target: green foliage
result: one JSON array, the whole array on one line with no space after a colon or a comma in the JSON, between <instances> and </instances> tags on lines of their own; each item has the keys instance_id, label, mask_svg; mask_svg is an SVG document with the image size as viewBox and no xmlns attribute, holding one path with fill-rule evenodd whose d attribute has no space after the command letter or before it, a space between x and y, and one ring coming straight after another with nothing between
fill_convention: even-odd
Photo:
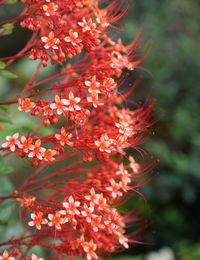
<instances>
[{"instance_id":1,"label":"green foliage","mask_svg":"<svg viewBox=\"0 0 200 260\"><path fill-rule=\"evenodd\" d=\"M8 79L15 79L19 77L15 74L7 70L1 70L0 72L0 76L1 76Z\"/></svg>"},{"instance_id":2,"label":"green foliage","mask_svg":"<svg viewBox=\"0 0 200 260\"><path fill-rule=\"evenodd\" d=\"M14 169L10 166L7 166L4 159L2 155L0 155L0 173L5 174L11 173L13 170Z\"/></svg>"},{"instance_id":3,"label":"green foliage","mask_svg":"<svg viewBox=\"0 0 200 260\"><path fill-rule=\"evenodd\" d=\"M151 247L157 249L164 246L172 247L176 252L179 259L200 259L198 252L198 244L194 244L199 240L200 225L196 219L199 212L198 202L200 198L200 122L199 118L200 104L199 78L200 64L199 60L200 50L200 46L198 43L200 40L200 25L199 21L200 1L188 1L184 0L166 1L151 0L153 1L140 0L142 1L134 1L133 7L128 18L124 23L127 27L131 36L137 33L139 28L143 28L143 41L150 49L150 53L143 65L151 74L138 72L142 78L142 82L136 93L143 100L147 94L156 99L156 104L155 113L156 123L153 130L155 133L151 141L148 141L145 147L152 154L160 161L155 170L158 174L142 189L152 211L146 212L146 219L150 218L151 223L146 235L146 240L154 245ZM141 253L149 249L141 248L136 250ZM194 247L194 255L191 253ZM187 242L182 243L183 239ZM149 230L153 230L152 234Z\"/></svg>"},{"instance_id":4,"label":"green foliage","mask_svg":"<svg viewBox=\"0 0 200 260\"><path fill-rule=\"evenodd\" d=\"M7 200L0 204L0 243L15 237L16 236L17 236L22 232L22 228L18 218L16 204L12 202L14 201L12 200ZM10 180L4 175L2 175L8 173L12 170L11 167L7 166L4 160L1 155L0 160L0 197L6 196L12 194L14 191L14 187Z\"/></svg>"},{"instance_id":5,"label":"green foliage","mask_svg":"<svg viewBox=\"0 0 200 260\"><path fill-rule=\"evenodd\" d=\"M0 28L0 34L4 35L8 35L12 34L14 27L15 26L11 23L9 23L2 25Z\"/></svg>"},{"instance_id":6,"label":"green foliage","mask_svg":"<svg viewBox=\"0 0 200 260\"><path fill-rule=\"evenodd\" d=\"M6 65L5 62L1 61L0 62L0 70L4 69Z\"/></svg>"},{"instance_id":7,"label":"green foliage","mask_svg":"<svg viewBox=\"0 0 200 260\"><path fill-rule=\"evenodd\" d=\"M5 3L9 5L15 4L19 1L17 0L5 0Z\"/></svg>"},{"instance_id":8,"label":"green foliage","mask_svg":"<svg viewBox=\"0 0 200 260\"><path fill-rule=\"evenodd\" d=\"M0 62L0 77L2 77L6 79L14 79L18 78L18 76L12 72L11 72L7 70L5 70L6 65L5 62L1 61Z\"/></svg>"},{"instance_id":9,"label":"green foliage","mask_svg":"<svg viewBox=\"0 0 200 260\"><path fill-rule=\"evenodd\" d=\"M7 123L12 124L12 122L9 116L8 108L6 106L0 105L0 123Z\"/></svg>"},{"instance_id":10,"label":"green foliage","mask_svg":"<svg viewBox=\"0 0 200 260\"><path fill-rule=\"evenodd\" d=\"M0 242L6 241L5 240L6 238L9 239L11 234L14 235L13 230L11 230L11 228L10 224L12 225L11 223L16 220L15 217L15 215L13 213L15 208L13 203L11 200L7 200L0 204ZM9 180L7 178L0 176L0 188L1 186L0 192L0 196L4 196L8 195L13 192L13 186ZM15 227L17 226L15 222Z\"/></svg>"},{"instance_id":11,"label":"green foliage","mask_svg":"<svg viewBox=\"0 0 200 260\"><path fill-rule=\"evenodd\" d=\"M183 241L183 242L180 243L177 247L177 257L182 260L186 260L190 259L195 260L199 260L200 258L200 243L199 243L192 245L187 243Z\"/></svg>"}]
</instances>

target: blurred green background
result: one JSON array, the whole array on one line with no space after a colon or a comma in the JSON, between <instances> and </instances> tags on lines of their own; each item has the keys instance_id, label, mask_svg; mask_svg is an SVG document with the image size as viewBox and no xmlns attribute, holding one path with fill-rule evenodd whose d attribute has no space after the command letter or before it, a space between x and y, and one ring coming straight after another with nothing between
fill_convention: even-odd
<instances>
[{"instance_id":1,"label":"blurred green background","mask_svg":"<svg viewBox=\"0 0 200 260\"><path fill-rule=\"evenodd\" d=\"M150 183L140 190L145 194L147 202L141 201L137 204L143 213L144 220L148 220L148 228L143 232L142 241L147 244L141 245L132 245L129 250L111 258L117 260L171 260L175 259L186 260L200 260L200 254L200 156L200 93L199 88L200 76L200 33L200 0L188 0L136 0L130 2L130 8L127 16L121 22L128 32L123 38L126 42L130 42L139 30L143 29L143 41L152 50L143 65L146 70L140 70L132 74L133 79L137 75L142 79L140 85L134 94L139 101L148 98L155 98L156 104L154 117L156 122L152 130L152 135L145 146L148 152L161 160L154 170L155 174ZM26 60L11 67L12 72L17 73L19 79L13 80L0 77L0 91L1 99L11 97L16 90L15 86L25 84L35 64L30 65ZM11 111L1 111L0 121L6 122L1 133L1 138L5 136L8 132L12 133L21 128L25 133L33 127L28 118L22 113L17 114L18 122L12 122L16 115ZM14 232L20 232L20 227L16 226L16 220L13 216L14 209L9 203L0 207L0 235L6 227L7 233L3 235L7 237ZM20 33L24 37L14 42L15 46L13 50L13 38L6 36L2 38L6 44L0 45L1 56L21 48L23 42L27 36L18 27L18 31L14 30L14 34ZM9 181L9 176L0 177L0 185L7 188L1 190L1 194L9 193L15 183L15 177L11 176ZM16 8L11 6L5 10L0 10L0 17L12 14L11 8ZM22 172L28 169L27 165L18 164L14 171ZM1 173L10 172L10 170L2 161L0 168ZM9 164L16 164L15 158L10 158ZM43 70L42 75L47 75L49 71ZM12 124L4 121L10 120ZM15 226L18 231L13 231Z\"/></svg>"}]
</instances>

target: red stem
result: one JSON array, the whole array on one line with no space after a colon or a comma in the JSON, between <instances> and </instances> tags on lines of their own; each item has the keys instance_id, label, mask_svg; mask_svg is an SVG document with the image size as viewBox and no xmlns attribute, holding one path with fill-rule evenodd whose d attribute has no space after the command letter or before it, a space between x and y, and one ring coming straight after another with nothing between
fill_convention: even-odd
<instances>
[{"instance_id":1,"label":"red stem","mask_svg":"<svg viewBox=\"0 0 200 260\"><path fill-rule=\"evenodd\" d=\"M18 197L18 195L16 194L9 194L11 195L1 196L0 199L0 203L5 200L12 199L14 199Z\"/></svg>"}]
</instances>

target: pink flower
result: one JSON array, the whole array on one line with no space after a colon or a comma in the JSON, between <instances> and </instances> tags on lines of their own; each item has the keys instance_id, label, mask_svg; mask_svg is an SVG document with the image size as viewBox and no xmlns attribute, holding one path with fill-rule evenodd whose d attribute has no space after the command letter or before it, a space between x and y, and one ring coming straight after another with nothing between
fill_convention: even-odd
<instances>
[{"instance_id":1,"label":"pink flower","mask_svg":"<svg viewBox=\"0 0 200 260\"><path fill-rule=\"evenodd\" d=\"M102 224L101 225L102 217L102 216L93 215L91 223L92 228L94 232L98 232L100 230L98 229L102 229L106 227Z\"/></svg>"},{"instance_id":2,"label":"pink flower","mask_svg":"<svg viewBox=\"0 0 200 260\"><path fill-rule=\"evenodd\" d=\"M121 123L115 123L116 127L120 130L118 130L120 134L122 134L128 137L130 137L134 134L133 127L131 127L128 123L124 122L119 122Z\"/></svg>"},{"instance_id":3,"label":"pink flower","mask_svg":"<svg viewBox=\"0 0 200 260\"><path fill-rule=\"evenodd\" d=\"M42 160L43 158L43 154L46 150L45 148L41 147L41 141L39 138L35 143L35 144L30 146L30 153L28 155L29 158L32 158L36 157L37 159Z\"/></svg>"},{"instance_id":4,"label":"pink flower","mask_svg":"<svg viewBox=\"0 0 200 260\"><path fill-rule=\"evenodd\" d=\"M54 37L54 33L55 32L51 31L48 36L49 37L45 36L41 37L41 39L44 44L44 48L46 49L50 49L50 48L54 49L58 49L58 45L60 42L60 40L59 39Z\"/></svg>"},{"instance_id":5,"label":"pink flower","mask_svg":"<svg viewBox=\"0 0 200 260\"><path fill-rule=\"evenodd\" d=\"M96 80L96 76L93 76L91 80L89 81L90 80L86 80L84 83L86 87L87 85L89 93L94 93L98 94L96 93L101 93L100 87L100 83L97 81Z\"/></svg>"},{"instance_id":6,"label":"pink flower","mask_svg":"<svg viewBox=\"0 0 200 260\"><path fill-rule=\"evenodd\" d=\"M73 142L70 141L70 140L72 136L72 134L70 133L66 133L65 129L66 128L62 127L60 133L61 134L55 134L55 138L60 141L60 143L63 147L65 144L71 146L73 145Z\"/></svg>"},{"instance_id":7,"label":"pink flower","mask_svg":"<svg viewBox=\"0 0 200 260\"><path fill-rule=\"evenodd\" d=\"M50 16L55 15L55 13L58 9L58 5L56 5L56 4L52 2L53 3L51 3L47 5L43 5L42 8L44 11L46 16Z\"/></svg>"},{"instance_id":8,"label":"pink flower","mask_svg":"<svg viewBox=\"0 0 200 260\"><path fill-rule=\"evenodd\" d=\"M42 156L45 161L50 162L55 160L54 155L58 154L58 152L57 151L52 149L49 149L45 151L42 153Z\"/></svg>"},{"instance_id":9,"label":"pink flower","mask_svg":"<svg viewBox=\"0 0 200 260\"><path fill-rule=\"evenodd\" d=\"M43 219L43 214L42 212L38 212L36 213L31 213L31 218L33 220L28 223L29 226L35 226L39 231L41 228L42 223L44 225L48 223L48 220L44 218Z\"/></svg>"},{"instance_id":10,"label":"pink flower","mask_svg":"<svg viewBox=\"0 0 200 260\"><path fill-rule=\"evenodd\" d=\"M16 148L20 143L18 139L19 135L19 133L16 133L12 136L6 136L6 138L7 142L2 144L1 146L4 148L8 148L13 152L14 152Z\"/></svg>"},{"instance_id":11,"label":"pink flower","mask_svg":"<svg viewBox=\"0 0 200 260\"><path fill-rule=\"evenodd\" d=\"M129 160L130 162L129 166L133 171L134 173L138 173L139 172L141 167L140 164L136 163L135 159L131 156L129 156Z\"/></svg>"},{"instance_id":12,"label":"pink flower","mask_svg":"<svg viewBox=\"0 0 200 260\"><path fill-rule=\"evenodd\" d=\"M22 136L19 145L18 143L18 147L24 151L25 153L29 153L28 152L30 149L32 145L32 141L33 141L31 137L28 137Z\"/></svg>"},{"instance_id":13,"label":"pink flower","mask_svg":"<svg viewBox=\"0 0 200 260\"><path fill-rule=\"evenodd\" d=\"M55 97L55 103L51 103L50 106L51 109L55 109L57 110L57 114L60 115L64 113L66 111L67 111L66 103L67 105L68 103L66 99L60 99L60 98L57 94Z\"/></svg>"},{"instance_id":14,"label":"pink flower","mask_svg":"<svg viewBox=\"0 0 200 260\"><path fill-rule=\"evenodd\" d=\"M72 112L78 110L78 111L82 109L81 108L79 105L76 104L80 103L81 99L78 97L74 97L74 96L73 92L70 92L69 95L69 99L67 100L65 100L65 105L67 106L67 110L71 111Z\"/></svg>"},{"instance_id":15,"label":"pink flower","mask_svg":"<svg viewBox=\"0 0 200 260\"><path fill-rule=\"evenodd\" d=\"M20 106L18 108L19 111L30 112L32 108L33 108L37 105L33 102L31 102L29 98L27 98L23 99L19 98L18 102Z\"/></svg>"},{"instance_id":16,"label":"pink flower","mask_svg":"<svg viewBox=\"0 0 200 260\"><path fill-rule=\"evenodd\" d=\"M67 36L64 38L65 42L70 43L74 46L76 46L83 41L80 39L79 40L79 36L78 32L74 31L72 30L74 29L70 29L69 32L69 36Z\"/></svg>"},{"instance_id":17,"label":"pink flower","mask_svg":"<svg viewBox=\"0 0 200 260\"><path fill-rule=\"evenodd\" d=\"M118 197L116 196L122 196L122 192L120 192L121 187L120 186L118 183L117 184L113 178L110 180L110 182L111 186L107 187L106 186L106 190L110 191L111 193L111 195L114 199Z\"/></svg>"},{"instance_id":18,"label":"pink flower","mask_svg":"<svg viewBox=\"0 0 200 260\"><path fill-rule=\"evenodd\" d=\"M94 210L94 209L91 205L89 208L87 204L84 204L84 209L85 210L81 211L82 216L86 217L86 221L89 223L91 223Z\"/></svg>"},{"instance_id":19,"label":"pink flower","mask_svg":"<svg viewBox=\"0 0 200 260\"><path fill-rule=\"evenodd\" d=\"M95 245L93 241L94 240L90 240L90 242L85 242L83 246L83 250L85 251L87 255L87 259L89 260L93 259L97 259L97 256L95 252L97 247L96 243Z\"/></svg>"},{"instance_id":20,"label":"pink flower","mask_svg":"<svg viewBox=\"0 0 200 260\"><path fill-rule=\"evenodd\" d=\"M129 184L127 183L131 183L130 175L127 170L126 171L122 162L119 166L119 170L118 171L117 170L115 174L120 177L124 185Z\"/></svg>"},{"instance_id":21,"label":"pink flower","mask_svg":"<svg viewBox=\"0 0 200 260\"><path fill-rule=\"evenodd\" d=\"M128 238L127 238L122 234L120 232L116 232L116 235L117 233L119 243L125 247L126 249L129 248L128 242Z\"/></svg>"},{"instance_id":22,"label":"pink flower","mask_svg":"<svg viewBox=\"0 0 200 260\"><path fill-rule=\"evenodd\" d=\"M90 191L90 195L85 195L85 199L89 201L90 201L90 205L93 206L98 203L98 200L100 196L99 194L96 194L94 188L91 188Z\"/></svg>"},{"instance_id":23,"label":"pink flower","mask_svg":"<svg viewBox=\"0 0 200 260\"><path fill-rule=\"evenodd\" d=\"M78 201L74 201L74 200L73 196L70 196L68 200L68 203L67 201L63 202L63 207L64 207L67 214L72 215L80 215L80 211L78 209L80 205L80 202Z\"/></svg>"},{"instance_id":24,"label":"pink flower","mask_svg":"<svg viewBox=\"0 0 200 260\"><path fill-rule=\"evenodd\" d=\"M56 214L48 214L48 217L50 221L48 224L48 225L52 227L53 226L55 226L56 229L61 230L61 224L65 223L64 222L64 218L62 218L60 213L58 212L54 213Z\"/></svg>"},{"instance_id":25,"label":"pink flower","mask_svg":"<svg viewBox=\"0 0 200 260\"><path fill-rule=\"evenodd\" d=\"M99 210L105 210L107 207L107 199L103 196L102 192L98 197L99 198L94 199L94 203L95 203Z\"/></svg>"},{"instance_id":26,"label":"pink flower","mask_svg":"<svg viewBox=\"0 0 200 260\"><path fill-rule=\"evenodd\" d=\"M109 138L107 134L102 134L100 138L100 140L97 140L94 142L97 147L99 147L99 151L109 153L111 153L112 149L111 146L113 142L114 141L110 138Z\"/></svg>"},{"instance_id":27,"label":"pink flower","mask_svg":"<svg viewBox=\"0 0 200 260\"><path fill-rule=\"evenodd\" d=\"M39 258L34 254L33 254L27 258L29 259L27 260L44 260L44 258Z\"/></svg>"},{"instance_id":28,"label":"pink flower","mask_svg":"<svg viewBox=\"0 0 200 260\"><path fill-rule=\"evenodd\" d=\"M85 17L83 17L82 22L78 22L78 24L81 28L82 26L82 31L85 32L90 31L94 29L96 29L96 24L92 22L91 18L89 21L88 20L87 22Z\"/></svg>"},{"instance_id":29,"label":"pink flower","mask_svg":"<svg viewBox=\"0 0 200 260\"><path fill-rule=\"evenodd\" d=\"M15 260L16 258L11 256L10 257L7 251L8 250L4 250L3 254L4 255L0 256L0 260Z\"/></svg>"},{"instance_id":30,"label":"pink flower","mask_svg":"<svg viewBox=\"0 0 200 260\"><path fill-rule=\"evenodd\" d=\"M87 96L87 101L90 103L92 103L94 108L97 108L99 106L104 105L104 103L99 101L98 98L98 94L96 93L92 93L92 95L88 97Z\"/></svg>"}]
</instances>

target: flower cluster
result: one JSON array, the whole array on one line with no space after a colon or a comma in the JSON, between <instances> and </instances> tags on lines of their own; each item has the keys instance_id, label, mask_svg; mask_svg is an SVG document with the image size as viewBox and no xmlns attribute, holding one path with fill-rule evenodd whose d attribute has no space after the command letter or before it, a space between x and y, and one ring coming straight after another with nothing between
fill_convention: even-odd
<instances>
[{"instance_id":1,"label":"flower cluster","mask_svg":"<svg viewBox=\"0 0 200 260\"><path fill-rule=\"evenodd\" d=\"M59 61L62 62L66 60L66 58L71 58L79 54L83 51L90 52L94 50L99 44L104 41L108 42L109 40L105 32L110 23L118 18L117 13L111 14L114 9L114 5L113 4L103 9L98 8L98 1L92 0L76 0L78 1L70 0L62 0L64 1L57 0L52 2L48 0L44 1L28 1L20 0L27 3L25 18L21 22L21 26L25 27L34 32L38 33L30 53L30 59L41 59L44 66L46 66L49 59L54 63ZM118 6L116 1L115 6Z\"/></svg>"},{"instance_id":2,"label":"flower cluster","mask_svg":"<svg viewBox=\"0 0 200 260\"><path fill-rule=\"evenodd\" d=\"M121 109L116 106L112 106L97 108L86 114L85 117L79 115L80 107L78 104L79 98L73 98L77 100L71 105L69 100L65 99L58 99L58 96L55 96L55 102L50 104L49 106L57 109L58 113L65 112L65 116L68 117L67 125L49 136L44 136L38 139L30 136L21 136L19 139L19 134L16 133L12 136L6 136L7 142L3 143L2 146L5 150L10 150L11 152L15 152L21 157L26 157L32 160L33 165L54 161L57 156L67 151L65 150L71 148L78 150L86 160L90 160L98 158L107 158L118 153L125 154L124 149L131 146L136 146L140 140L143 133L149 125L147 120L152 107L146 107L138 109L133 112L128 109ZM58 105L57 101L64 102L70 105ZM98 124L94 123L98 121L100 116L102 116L103 121ZM66 113L70 113L73 108L79 109L72 112L71 116ZM44 147L49 145L53 146L48 149ZM97 124L93 129L91 126L92 124ZM72 92L68 95L72 96ZM21 110L22 105L20 107Z\"/></svg>"},{"instance_id":3,"label":"flower cluster","mask_svg":"<svg viewBox=\"0 0 200 260\"><path fill-rule=\"evenodd\" d=\"M0 256L0 260L17 260L17 255L19 255L15 252L14 252L10 255L9 255L7 250L4 250L3 254ZM35 254L31 254L33 255L27 257L27 260L45 260L42 258L38 258Z\"/></svg>"},{"instance_id":4,"label":"flower cluster","mask_svg":"<svg viewBox=\"0 0 200 260\"><path fill-rule=\"evenodd\" d=\"M40 239L46 234L51 237L56 233L56 238L60 241L59 245L50 244L50 248L58 251L61 255L65 254L73 259L77 255L80 257L87 257L87 259L98 259L98 255L114 252L121 247L128 248L128 239L125 235L125 228L126 216L121 216L113 206L123 197L126 192L133 189L132 177L142 171L141 167L138 163L134 162L131 156L130 161L126 166L122 162L119 166L111 160L105 164L90 169L90 175L86 171L82 171L82 177L85 173L88 175L86 181L74 177L72 181L63 180L62 183L65 188L61 188L59 183L52 182L51 189L54 189L54 196L47 196L45 202L41 202L34 197L31 197L26 194L18 200L24 208L31 211L28 225L38 230L37 236L33 238L34 243L40 243ZM65 194L64 200L56 199L61 192ZM137 167L138 171L132 171L133 162ZM48 177L52 178L56 175L53 174ZM74 250L68 252L68 247ZM77 169L81 174L81 169ZM57 178L60 173L56 173ZM66 168L65 171L70 170ZM66 243L68 246L66 249Z\"/></svg>"},{"instance_id":5,"label":"flower cluster","mask_svg":"<svg viewBox=\"0 0 200 260\"><path fill-rule=\"evenodd\" d=\"M13 240L13 250L18 249L22 257L26 259L22 252L25 245L28 252L34 245L51 249L50 259L57 259L62 256L73 260L76 256L93 260L124 248L128 248L129 237L125 234L126 223L132 220L130 216L119 214L116 208L128 191L133 191L145 183L142 179L143 174L146 170L146 166L139 163L126 152L128 148L137 148L142 142L144 134L151 124L152 103L148 102L144 105L136 106L133 110L124 107L124 100L130 94L130 90L120 93L119 88L123 82L122 78L124 71L132 71L141 63L144 58L137 55L139 36L129 45L125 46L120 38L114 42L108 28L123 15L126 9L122 8L119 0L114 0L108 5L102 5L96 0L43 0L20 0L26 6L19 18L21 26L32 31L32 36L20 55L28 55L31 60L39 59L38 66L31 79L17 97L18 110L40 119L42 127L52 125L52 133L48 135L39 135L38 130L26 135L15 133L11 136L7 136L0 148L7 154L14 153L19 157L30 160L33 166L40 165L17 190L14 196L21 207L21 214L27 226L35 228L34 232L30 235L23 234L18 240ZM60 71L41 81L36 81L41 65L48 66L48 60L53 64L62 65ZM0 259L15 259L14 255L4 251ZM81 54L78 61L65 65L64 61ZM37 260L37 256L33 254L28 259ZM39 85L41 90L34 91ZM128 162L122 161L128 157ZM42 89L43 83L47 85ZM84 162L88 163L87 169Z\"/></svg>"}]
</instances>

